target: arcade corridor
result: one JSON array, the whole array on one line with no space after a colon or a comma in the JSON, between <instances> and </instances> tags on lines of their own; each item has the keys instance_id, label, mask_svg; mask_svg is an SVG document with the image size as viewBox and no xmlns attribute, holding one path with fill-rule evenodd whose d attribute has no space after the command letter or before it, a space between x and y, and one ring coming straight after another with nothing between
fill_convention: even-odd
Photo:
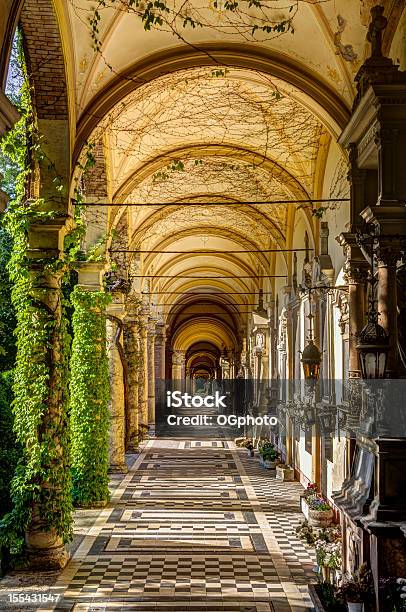
<instances>
[{"instance_id":1,"label":"arcade corridor","mask_svg":"<svg viewBox=\"0 0 406 612\"><path fill-rule=\"evenodd\" d=\"M326 608L387 612L403 609L406 583L406 297L406 0L62 0L0 0L0 611L138 612L287 612ZM229 430L182 429L195 423L169 421L167 408L180 408L176 416L208 416L199 410L218 408L216 423ZM236 433L230 431L238 417L251 417Z\"/></svg>"},{"instance_id":2,"label":"arcade corridor","mask_svg":"<svg viewBox=\"0 0 406 612\"><path fill-rule=\"evenodd\" d=\"M278 482L269 471L260 468L257 459L247 458L245 449L237 449L232 442L219 438L215 440L160 439L148 442L139 457L129 456L132 462L128 474L114 478L111 503L101 511L93 510L91 515L97 518L78 548L72 560L61 574L55 588L64 595L56 609L90 610L138 610L146 612L159 610L185 612L201 610L240 612L256 612L305 610L308 606L307 584L314 575L312 553L295 536L295 527L303 518L299 510L300 483Z\"/></svg>"}]
</instances>

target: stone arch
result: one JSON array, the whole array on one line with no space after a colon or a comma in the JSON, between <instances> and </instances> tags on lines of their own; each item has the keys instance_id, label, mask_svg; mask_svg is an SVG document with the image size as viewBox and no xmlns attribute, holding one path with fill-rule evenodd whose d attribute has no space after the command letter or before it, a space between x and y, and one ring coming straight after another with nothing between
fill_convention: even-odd
<instances>
[{"instance_id":1,"label":"stone arch","mask_svg":"<svg viewBox=\"0 0 406 612\"><path fill-rule=\"evenodd\" d=\"M183 69L221 64L222 65L259 70L282 80L305 94L314 104L317 114L335 136L339 135L349 119L350 113L346 105L330 87L319 79L311 70L300 62L288 57L280 52L259 47L255 48L248 44L232 44L223 42L206 44L204 48L186 47L176 47L144 57L111 80L110 84L92 99L84 110L78 124L77 138L74 156L75 160L79 155L84 144L100 119L106 115L123 98L142 85L164 74Z\"/></svg>"}]
</instances>

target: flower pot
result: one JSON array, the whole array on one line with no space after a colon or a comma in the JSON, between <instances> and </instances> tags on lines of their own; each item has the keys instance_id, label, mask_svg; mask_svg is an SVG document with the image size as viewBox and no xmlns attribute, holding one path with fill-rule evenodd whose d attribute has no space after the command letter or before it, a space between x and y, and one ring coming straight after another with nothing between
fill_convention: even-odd
<instances>
[{"instance_id":1,"label":"flower pot","mask_svg":"<svg viewBox=\"0 0 406 612\"><path fill-rule=\"evenodd\" d=\"M330 568L326 566L322 566L321 569L321 573L323 581L326 582L330 583L331 581L331 570Z\"/></svg>"},{"instance_id":2,"label":"flower pot","mask_svg":"<svg viewBox=\"0 0 406 612\"><path fill-rule=\"evenodd\" d=\"M314 527L318 527L322 528L331 526L334 514L332 509L319 511L320 510L314 510L308 507L308 520L310 525Z\"/></svg>"},{"instance_id":3,"label":"flower pot","mask_svg":"<svg viewBox=\"0 0 406 612\"><path fill-rule=\"evenodd\" d=\"M263 462L262 464L264 468L269 469L275 469L276 467L276 460L272 461L268 460L263 460Z\"/></svg>"},{"instance_id":4,"label":"flower pot","mask_svg":"<svg viewBox=\"0 0 406 612\"><path fill-rule=\"evenodd\" d=\"M315 612L326 612L326 611L318 595L317 590L318 585L317 585L310 583L308 586L309 592Z\"/></svg>"},{"instance_id":5,"label":"flower pot","mask_svg":"<svg viewBox=\"0 0 406 612\"><path fill-rule=\"evenodd\" d=\"M293 481L294 479L294 472L293 468L287 467L282 467L276 466L276 478L281 480L284 481Z\"/></svg>"},{"instance_id":6,"label":"flower pot","mask_svg":"<svg viewBox=\"0 0 406 612\"><path fill-rule=\"evenodd\" d=\"M361 602L347 602L348 611L351 612L363 612L364 608L364 604Z\"/></svg>"}]
</instances>

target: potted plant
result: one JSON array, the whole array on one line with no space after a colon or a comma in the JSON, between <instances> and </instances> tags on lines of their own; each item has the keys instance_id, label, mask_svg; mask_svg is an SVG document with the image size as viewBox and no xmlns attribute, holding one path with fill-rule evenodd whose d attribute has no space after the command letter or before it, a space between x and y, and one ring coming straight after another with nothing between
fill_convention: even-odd
<instances>
[{"instance_id":1,"label":"potted plant","mask_svg":"<svg viewBox=\"0 0 406 612\"><path fill-rule=\"evenodd\" d=\"M313 494L304 498L305 505L307 506L307 517L309 524L315 527L329 527L331 524L334 516L333 511L326 500L318 494Z\"/></svg>"},{"instance_id":2,"label":"potted plant","mask_svg":"<svg viewBox=\"0 0 406 612\"><path fill-rule=\"evenodd\" d=\"M249 457L253 457L254 455L254 447L253 442L251 438L238 438L234 440L237 446L242 448L246 448Z\"/></svg>"},{"instance_id":3,"label":"potted plant","mask_svg":"<svg viewBox=\"0 0 406 612\"><path fill-rule=\"evenodd\" d=\"M360 567L360 569L351 577L345 578L342 585L338 590L338 596L346 602L349 612L363 612L365 602L373 596L373 586L371 574L367 569L365 564Z\"/></svg>"},{"instance_id":4,"label":"potted plant","mask_svg":"<svg viewBox=\"0 0 406 612\"><path fill-rule=\"evenodd\" d=\"M296 527L296 533L298 538L306 543L311 546L314 546L317 539L317 534L311 525L310 526L306 518L300 525Z\"/></svg>"},{"instance_id":5,"label":"potted plant","mask_svg":"<svg viewBox=\"0 0 406 612\"><path fill-rule=\"evenodd\" d=\"M315 542L316 556L317 563L323 582L336 583L337 581L337 572L341 572L342 561L341 552L341 541L329 541L323 538L324 539L319 539Z\"/></svg>"},{"instance_id":6,"label":"potted plant","mask_svg":"<svg viewBox=\"0 0 406 612\"><path fill-rule=\"evenodd\" d=\"M269 442L265 442L260 445L258 450L260 455L260 461L263 466L268 469L276 469L276 462L279 456L279 452L275 448L273 443Z\"/></svg>"},{"instance_id":7,"label":"potted plant","mask_svg":"<svg viewBox=\"0 0 406 612\"><path fill-rule=\"evenodd\" d=\"M317 487L316 483L308 483L307 487L303 493L304 497L308 497L317 493Z\"/></svg>"},{"instance_id":8,"label":"potted plant","mask_svg":"<svg viewBox=\"0 0 406 612\"><path fill-rule=\"evenodd\" d=\"M250 457L254 457L254 447L253 443L251 439L247 439L244 443L243 445L247 450L248 456Z\"/></svg>"},{"instance_id":9,"label":"potted plant","mask_svg":"<svg viewBox=\"0 0 406 612\"><path fill-rule=\"evenodd\" d=\"M292 467L286 464L278 464L276 467L276 478L281 480L284 481L293 481L294 479L294 471Z\"/></svg>"}]
</instances>

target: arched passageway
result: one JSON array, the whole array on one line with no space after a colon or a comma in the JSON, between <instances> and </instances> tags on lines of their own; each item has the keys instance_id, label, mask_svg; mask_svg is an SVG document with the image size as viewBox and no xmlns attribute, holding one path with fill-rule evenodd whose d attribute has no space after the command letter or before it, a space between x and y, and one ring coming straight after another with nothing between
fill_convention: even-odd
<instances>
[{"instance_id":1,"label":"arched passageway","mask_svg":"<svg viewBox=\"0 0 406 612\"><path fill-rule=\"evenodd\" d=\"M372 571L376 609L383 609L382 578L403 576L404 562L392 551L405 551L402 470L405 455L403 417L395 402L387 401L396 416L395 429L386 409L371 418L374 390L359 385L360 378L405 378L405 335L401 297L404 292L405 189L403 152L406 141L404 21L403 1L372 9L370 1L229 3L215 2L199 8L186 1L177 13L165 4L103 2L93 8L84 0L4 0L0 13L0 133L5 132L0 163L5 172L4 187L14 199L6 212L10 277L5 285L11 311L0 310L0 328L16 334L13 358L0 357L14 372L0 374L10 398L14 397L14 432L18 457L7 481L7 508L0 522L0 542L12 557L18 550L33 569L63 570L54 585L63 592L60 608L89 609L93 604L132 609L261 611L306 609L314 552L304 546L294 530L314 501L342 525L328 531L335 547L334 570L355 573L364 562ZM203 415L273 417L276 423L255 423L237 430L215 422L159 427L167 391L181 390L197 397L196 406L182 405L178 414L192 418L205 397L217 393L227 398L224 412L207 405ZM327 571L319 554L319 575L328 575L335 595L341 574ZM312 501L298 500L307 485L319 495ZM378 335L372 354L366 319ZM76 529L74 560L68 563L72 529ZM91 526L82 540L79 534L89 517ZM18 79L12 71L16 54L20 62ZM73 506L79 509L77 526L72 525ZM4 209L8 197L0 191L0 203ZM311 540L304 525L300 535Z\"/></svg>"}]
</instances>

